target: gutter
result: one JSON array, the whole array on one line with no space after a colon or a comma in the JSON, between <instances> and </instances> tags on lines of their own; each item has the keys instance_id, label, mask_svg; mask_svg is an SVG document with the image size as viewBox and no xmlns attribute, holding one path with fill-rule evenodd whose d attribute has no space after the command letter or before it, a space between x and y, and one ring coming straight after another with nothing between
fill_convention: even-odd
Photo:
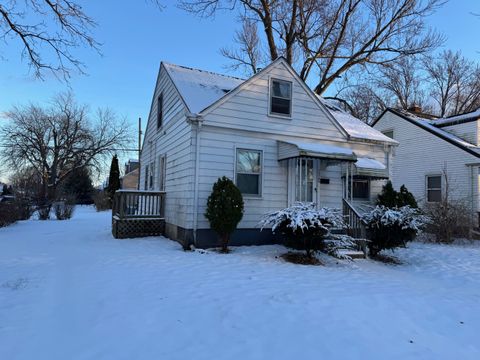
<instances>
[{"instance_id":1,"label":"gutter","mask_svg":"<svg viewBox=\"0 0 480 360\"><path fill-rule=\"evenodd\" d=\"M187 117L187 122L196 128L196 147L195 151L194 184L194 197L193 228L194 246L197 242L198 215L198 210L199 176L199 157L200 151L201 129L204 121L203 117L197 114L193 114L189 113L186 117Z\"/></svg>"}]
</instances>

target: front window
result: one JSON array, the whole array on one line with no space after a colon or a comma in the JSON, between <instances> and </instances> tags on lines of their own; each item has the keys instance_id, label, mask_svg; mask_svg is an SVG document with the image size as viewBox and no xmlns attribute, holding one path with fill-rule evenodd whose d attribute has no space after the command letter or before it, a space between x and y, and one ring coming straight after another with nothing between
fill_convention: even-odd
<instances>
[{"instance_id":1,"label":"front window","mask_svg":"<svg viewBox=\"0 0 480 360\"><path fill-rule=\"evenodd\" d=\"M436 175L432 176L427 176L426 184L427 186L427 201L430 202L440 202L442 199L442 191L441 187L442 183L441 175Z\"/></svg>"},{"instance_id":2,"label":"front window","mask_svg":"<svg viewBox=\"0 0 480 360\"><path fill-rule=\"evenodd\" d=\"M237 149L236 164L236 186L238 187L242 194L246 195L261 196L262 157L262 151L243 149Z\"/></svg>"},{"instance_id":3,"label":"front window","mask_svg":"<svg viewBox=\"0 0 480 360\"><path fill-rule=\"evenodd\" d=\"M292 87L292 83L287 81L273 79L271 80L270 99L270 113L282 115L291 116L291 109Z\"/></svg>"},{"instance_id":4,"label":"front window","mask_svg":"<svg viewBox=\"0 0 480 360\"><path fill-rule=\"evenodd\" d=\"M368 200L369 198L369 181L367 180L354 179L353 182L353 197L354 199L363 200Z\"/></svg>"}]
</instances>

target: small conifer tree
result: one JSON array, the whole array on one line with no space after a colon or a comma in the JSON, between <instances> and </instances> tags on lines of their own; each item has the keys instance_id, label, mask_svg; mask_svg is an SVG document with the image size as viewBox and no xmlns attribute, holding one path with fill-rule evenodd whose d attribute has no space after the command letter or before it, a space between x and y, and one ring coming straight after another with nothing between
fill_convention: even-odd
<instances>
[{"instance_id":1,"label":"small conifer tree","mask_svg":"<svg viewBox=\"0 0 480 360\"><path fill-rule=\"evenodd\" d=\"M116 190L120 189L120 173L119 168L118 159L117 155L114 155L112 159L110 170L109 177L108 189L107 189L109 196L112 201Z\"/></svg>"},{"instance_id":2,"label":"small conifer tree","mask_svg":"<svg viewBox=\"0 0 480 360\"><path fill-rule=\"evenodd\" d=\"M224 176L224 177L218 179L216 183L213 186L212 192L207 201L207 208L204 216L209 220L211 228L219 235L222 251L223 252L228 252L228 244L230 235L236 228L243 216L244 205L242 195L240 191L231 180Z\"/></svg>"},{"instance_id":3,"label":"small conifer tree","mask_svg":"<svg viewBox=\"0 0 480 360\"><path fill-rule=\"evenodd\" d=\"M412 208L418 208L418 205L416 200L413 194L409 191L408 190L405 185L402 185L398 194L398 207L406 206L407 205L411 207Z\"/></svg>"},{"instance_id":4,"label":"small conifer tree","mask_svg":"<svg viewBox=\"0 0 480 360\"><path fill-rule=\"evenodd\" d=\"M389 208L393 208L397 206L397 197L398 197L397 193L394 189L392 184L391 181L389 181L383 186L382 191L378 196L377 203L377 205L382 205Z\"/></svg>"}]
</instances>

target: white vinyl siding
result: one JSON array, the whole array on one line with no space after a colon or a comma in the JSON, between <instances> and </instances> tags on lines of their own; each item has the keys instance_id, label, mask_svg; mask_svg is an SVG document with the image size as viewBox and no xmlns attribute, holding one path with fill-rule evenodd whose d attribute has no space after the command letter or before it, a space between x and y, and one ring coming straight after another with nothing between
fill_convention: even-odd
<instances>
[{"instance_id":1,"label":"white vinyl siding","mask_svg":"<svg viewBox=\"0 0 480 360\"><path fill-rule=\"evenodd\" d=\"M426 176L432 174L442 174L446 169L449 179L449 185L451 199L461 200L473 205L474 211L478 210L478 182L472 177L472 169L467 164L480 163L479 159L454 145L392 113L388 112L375 124L374 128L380 131L394 129L395 138L400 144L394 151L392 182L397 191L403 183L413 194L420 203L427 201L426 186ZM474 199L472 204L472 188Z\"/></svg>"},{"instance_id":2,"label":"white vinyl siding","mask_svg":"<svg viewBox=\"0 0 480 360\"><path fill-rule=\"evenodd\" d=\"M167 223L187 228L193 228L193 184L194 180L193 173L194 165L192 148L193 144L191 126L187 123L185 115L186 109L176 89L163 68L161 69L157 82L145 134L143 150L141 156L141 164L142 168L140 181L141 185L146 182L145 175L145 167L154 162L159 168L159 155L165 155L165 171L164 188L167 194L165 200L165 218ZM159 95L163 94L163 118L161 130L157 132L158 100ZM160 191L162 186L158 168L154 176L153 190Z\"/></svg>"}]
</instances>

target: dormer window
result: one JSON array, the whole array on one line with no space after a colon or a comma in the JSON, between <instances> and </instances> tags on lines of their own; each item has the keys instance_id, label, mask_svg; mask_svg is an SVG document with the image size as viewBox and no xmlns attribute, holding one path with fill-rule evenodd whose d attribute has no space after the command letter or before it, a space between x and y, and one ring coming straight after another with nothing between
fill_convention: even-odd
<instances>
[{"instance_id":1,"label":"dormer window","mask_svg":"<svg viewBox=\"0 0 480 360\"><path fill-rule=\"evenodd\" d=\"M287 116L291 116L292 102L292 82L275 79L271 79L270 96L270 114L276 115Z\"/></svg>"},{"instance_id":2,"label":"dormer window","mask_svg":"<svg viewBox=\"0 0 480 360\"><path fill-rule=\"evenodd\" d=\"M163 93L161 93L157 99L157 129L161 128L163 123Z\"/></svg>"}]
</instances>

